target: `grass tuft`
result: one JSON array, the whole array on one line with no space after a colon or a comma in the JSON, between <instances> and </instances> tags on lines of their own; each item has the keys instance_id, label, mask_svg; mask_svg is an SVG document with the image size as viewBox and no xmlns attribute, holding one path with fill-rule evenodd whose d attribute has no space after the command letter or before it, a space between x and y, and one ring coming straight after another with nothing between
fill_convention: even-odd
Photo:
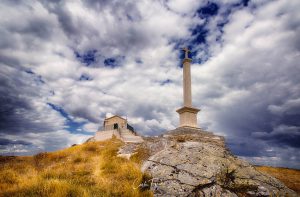
<instances>
[{"instance_id":1,"label":"grass tuft","mask_svg":"<svg viewBox=\"0 0 300 197\"><path fill-rule=\"evenodd\" d=\"M18 196L20 197L35 196L51 197L56 196L54 197L63 196L80 196L87 197L88 193L82 187L78 187L65 181L57 180L49 180L45 181L41 181L35 184L28 187L22 189L18 191L14 191L6 194L3 196Z\"/></svg>"},{"instance_id":2,"label":"grass tuft","mask_svg":"<svg viewBox=\"0 0 300 197\"><path fill-rule=\"evenodd\" d=\"M3 171L0 173L0 184L16 184L20 181L19 180L18 181L19 177L16 172L10 169Z\"/></svg>"}]
</instances>

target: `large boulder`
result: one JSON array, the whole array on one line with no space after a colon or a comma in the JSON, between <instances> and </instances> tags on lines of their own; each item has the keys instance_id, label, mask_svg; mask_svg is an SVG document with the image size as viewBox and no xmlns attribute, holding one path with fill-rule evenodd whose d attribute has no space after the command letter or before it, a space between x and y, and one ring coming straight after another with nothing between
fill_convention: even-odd
<instances>
[{"instance_id":1,"label":"large boulder","mask_svg":"<svg viewBox=\"0 0 300 197\"><path fill-rule=\"evenodd\" d=\"M179 128L165 133L162 136L145 138L145 142L141 146L149 151L150 157L143 162L142 171L150 175L151 179L148 182L155 196L298 196L295 192L291 190L278 180L266 174L261 173L247 162L242 160L231 154L225 145L223 137L217 136L199 129L183 128Z\"/></svg>"}]
</instances>

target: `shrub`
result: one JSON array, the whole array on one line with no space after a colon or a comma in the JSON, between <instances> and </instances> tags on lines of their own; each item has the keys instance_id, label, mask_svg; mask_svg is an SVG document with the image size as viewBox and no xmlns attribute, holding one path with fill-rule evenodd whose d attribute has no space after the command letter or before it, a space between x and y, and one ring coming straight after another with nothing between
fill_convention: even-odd
<instances>
[{"instance_id":1,"label":"shrub","mask_svg":"<svg viewBox=\"0 0 300 197\"><path fill-rule=\"evenodd\" d=\"M246 195L247 191L255 191L257 190L257 186L249 183L248 181L240 182L241 181L236 182L236 177L235 175L236 171L237 170L226 167L228 168L224 168L217 176L217 181L222 187L231 191L238 194L239 196L243 196Z\"/></svg>"},{"instance_id":2,"label":"shrub","mask_svg":"<svg viewBox=\"0 0 300 197\"><path fill-rule=\"evenodd\" d=\"M224 168L217 176L217 182L225 188L228 188L233 182L234 184L235 176L235 169Z\"/></svg>"},{"instance_id":3,"label":"shrub","mask_svg":"<svg viewBox=\"0 0 300 197\"><path fill-rule=\"evenodd\" d=\"M145 191L150 190L152 177L150 177L152 176L146 173L143 173L141 181L140 180L141 184L140 183L139 188L141 191Z\"/></svg>"}]
</instances>

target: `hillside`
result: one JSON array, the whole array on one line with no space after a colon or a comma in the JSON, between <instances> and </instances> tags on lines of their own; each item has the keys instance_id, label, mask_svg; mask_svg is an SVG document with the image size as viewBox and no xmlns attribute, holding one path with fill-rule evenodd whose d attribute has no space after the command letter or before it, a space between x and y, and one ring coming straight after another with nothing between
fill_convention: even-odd
<instances>
[{"instance_id":1,"label":"hillside","mask_svg":"<svg viewBox=\"0 0 300 197\"><path fill-rule=\"evenodd\" d=\"M295 191L300 195L300 170L285 168L278 167L262 166L256 166L256 169L262 172L267 173L283 182L286 186Z\"/></svg>"},{"instance_id":2,"label":"hillside","mask_svg":"<svg viewBox=\"0 0 300 197\"><path fill-rule=\"evenodd\" d=\"M38 154L34 156L20 157L0 157L0 196L76 196L178 196L270 196L274 195L285 196L297 196L294 192L285 187L282 183L294 190L299 192L299 171L295 170L266 167L254 167L231 154L224 144L224 138L216 136L209 132L177 129L167 132L161 136L144 138L145 142L141 144L126 144L115 138L102 142L89 142L82 145L73 146L64 150ZM131 158L129 160L118 156L120 156ZM275 179L267 174L272 175L280 180ZM140 184L144 187L139 188Z\"/></svg>"},{"instance_id":3,"label":"hillside","mask_svg":"<svg viewBox=\"0 0 300 197\"><path fill-rule=\"evenodd\" d=\"M59 196L146 196L152 196L151 191L139 191L138 186L142 181L145 178L140 170L140 161L138 158L139 154L129 160L122 158L116 156L118 149L124 143L115 139L104 142L91 142L81 145L71 147L60 151L48 153L43 153L30 157L0 157L0 196L44 196L48 197Z\"/></svg>"}]
</instances>

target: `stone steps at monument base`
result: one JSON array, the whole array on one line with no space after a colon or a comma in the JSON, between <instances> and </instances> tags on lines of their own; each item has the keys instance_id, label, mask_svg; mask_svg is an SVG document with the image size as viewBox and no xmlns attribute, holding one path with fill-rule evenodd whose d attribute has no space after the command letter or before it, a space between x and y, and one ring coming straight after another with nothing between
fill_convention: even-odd
<instances>
[{"instance_id":1,"label":"stone steps at monument base","mask_svg":"<svg viewBox=\"0 0 300 197\"><path fill-rule=\"evenodd\" d=\"M120 138L121 136L122 141L132 143L140 143L144 141L142 137L134 134L133 132L127 129L122 129L118 132L120 133Z\"/></svg>"},{"instance_id":2,"label":"stone steps at monument base","mask_svg":"<svg viewBox=\"0 0 300 197\"><path fill-rule=\"evenodd\" d=\"M130 134L134 135L131 131L125 130L121 130L120 133L122 135Z\"/></svg>"},{"instance_id":3,"label":"stone steps at monument base","mask_svg":"<svg viewBox=\"0 0 300 197\"><path fill-rule=\"evenodd\" d=\"M135 134L129 131L120 131L121 136L122 134L125 135L135 135Z\"/></svg>"},{"instance_id":4,"label":"stone steps at monument base","mask_svg":"<svg viewBox=\"0 0 300 197\"><path fill-rule=\"evenodd\" d=\"M138 136L131 133L127 134L121 134L121 139L122 137L123 141L128 142L142 142L143 140L141 136Z\"/></svg>"},{"instance_id":5,"label":"stone steps at monument base","mask_svg":"<svg viewBox=\"0 0 300 197\"><path fill-rule=\"evenodd\" d=\"M165 137L169 136L171 138L178 136L186 137L186 135L189 135L190 137L203 142L212 143L225 147L225 140L223 136L219 136L212 133L213 132L204 131L204 130L200 128L182 127L178 127L178 128L166 132L162 134Z\"/></svg>"},{"instance_id":6,"label":"stone steps at monument base","mask_svg":"<svg viewBox=\"0 0 300 197\"><path fill-rule=\"evenodd\" d=\"M115 128L115 130L101 131L96 132L95 136L95 140L97 141L101 141L109 139L111 139L113 136L114 135L119 139L120 139L125 142L134 143L140 143L144 141L142 137L137 135L131 131L127 129L116 130Z\"/></svg>"},{"instance_id":7,"label":"stone steps at monument base","mask_svg":"<svg viewBox=\"0 0 300 197\"><path fill-rule=\"evenodd\" d=\"M121 137L124 142L139 143L143 142L144 141L142 137L138 136L136 136L132 135L134 136L121 136Z\"/></svg>"},{"instance_id":8,"label":"stone steps at monument base","mask_svg":"<svg viewBox=\"0 0 300 197\"><path fill-rule=\"evenodd\" d=\"M135 134L129 130L121 130L120 133L121 136L126 136L124 135L132 136L136 136L136 134Z\"/></svg>"}]
</instances>

